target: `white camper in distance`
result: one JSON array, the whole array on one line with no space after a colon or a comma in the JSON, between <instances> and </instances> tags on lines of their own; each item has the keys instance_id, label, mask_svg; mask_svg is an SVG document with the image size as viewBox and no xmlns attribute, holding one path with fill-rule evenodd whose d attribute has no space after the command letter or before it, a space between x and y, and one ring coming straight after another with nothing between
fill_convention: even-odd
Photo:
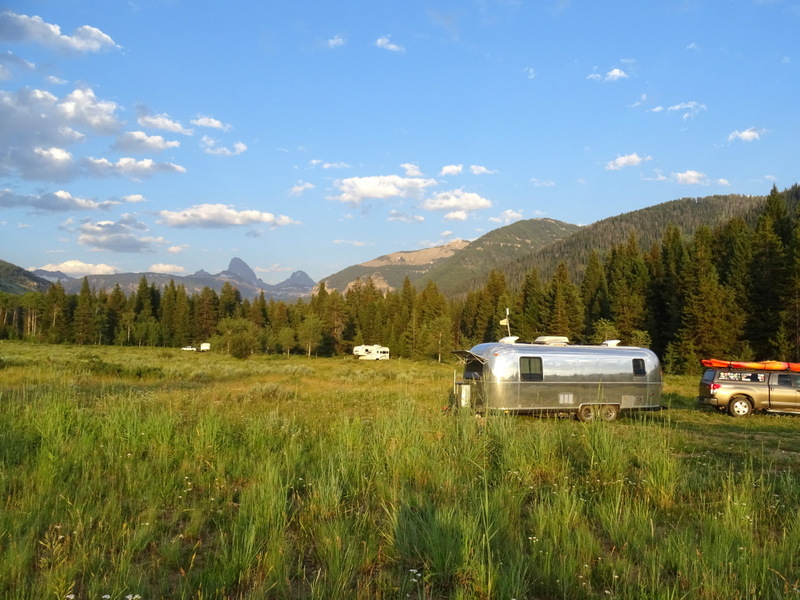
<instances>
[{"instance_id":1,"label":"white camper in distance","mask_svg":"<svg viewBox=\"0 0 800 600\"><path fill-rule=\"evenodd\" d=\"M390 356L390 352L388 347L381 346L376 344L377 345L363 345L355 346L352 353L361 360L389 360Z\"/></svg>"}]
</instances>

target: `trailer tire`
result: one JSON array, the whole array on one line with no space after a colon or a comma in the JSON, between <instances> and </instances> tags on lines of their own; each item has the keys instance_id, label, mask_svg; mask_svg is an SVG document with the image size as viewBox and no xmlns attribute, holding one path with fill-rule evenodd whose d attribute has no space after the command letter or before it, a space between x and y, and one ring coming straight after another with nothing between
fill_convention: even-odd
<instances>
[{"instance_id":1,"label":"trailer tire","mask_svg":"<svg viewBox=\"0 0 800 600\"><path fill-rule=\"evenodd\" d=\"M742 417L750 415L753 409L752 404L748 398L744 396L736 396L731 398L728 404L728 414L734 417Z\"/></svg>"},{"instance_id":2,"label":"trailer tire","mask_svg":"<svg viewBox=\"0 0 800 600\"><path fill-rule=\"evenodd\" d=\"M576 413L576 416L578 420L584 423L587 423L595 421L597 417L597 406L587 404L579 407Z\"/></svg>"},{"instance_id":3,"label":"trailer tire","mask_svg":"<svg viewBox=\"0 0 800 600\"><path fill-rule=\"evenodd\" d=\"M612 405L602 405L599 410L599 416L602 421L609 422L615 421L619 415L620 409L618 405Z\"/></svg>"}]
</instances>

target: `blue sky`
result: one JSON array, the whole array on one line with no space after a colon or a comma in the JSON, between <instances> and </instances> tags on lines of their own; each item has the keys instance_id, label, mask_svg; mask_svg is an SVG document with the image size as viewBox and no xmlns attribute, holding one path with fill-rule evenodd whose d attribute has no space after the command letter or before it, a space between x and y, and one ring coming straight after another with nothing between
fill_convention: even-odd
<instances>
[{"instance_id":1,"label":"blue sky","mask_svg":"<svg viewBox=\"0 0 800 600\"><path fill-rule=\"evenodd\" d=\"M478 236L516 220L542 217L583 224L678 198L725 194L762 195L797 183L800 128L797 32L800 28L800 0L666 0L662 2L547 0L209 2L205 0L29 0L0 6L0 258L26 268L60 269L70 274L159 271L187 276L200 268L217 273L238 255L266 282L275 283L302 269L316 281L341 269L394 251L419 249Z\"/></svg>"}]
</instances>

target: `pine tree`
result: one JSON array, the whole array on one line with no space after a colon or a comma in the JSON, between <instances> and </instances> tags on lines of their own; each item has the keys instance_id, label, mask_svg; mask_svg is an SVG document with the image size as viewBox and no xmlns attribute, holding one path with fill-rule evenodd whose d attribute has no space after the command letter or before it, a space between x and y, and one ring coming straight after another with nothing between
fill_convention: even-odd
<instances>
[{"instance_id":1,"label":"pine tree","mask_svg":"<svg viewBox=\"0 0 800 600\"><path fill-rule=\"evenodd\" d=\"M702 225L695 232L690 247L685 277L686 295L682 312L681 327L672 350L682 349L673 361L685 369L689 365L699 365L700 358L725 358L735 356L743 333L744 313L736 304L734 294L732 289L720 283L713 259L713 239L710 229ZM694 356L687 356L688 351L694 352Z\"/></svg>"},{"instance_id":2,"label":"pine tree","mask_svg":"<svg viewBox=\"0 0 800 600\"><path fill-rule=\"evenodd\" d=\"M82 283L81 289L78 296L76 308L73 317L73 338L75 344L82 345L94 343L96 337L94 315L94 299L92 291L89 286L88 279L84 277Z\"/></svg>"},{"instance_id":3,"label":"pine tree","mask_svg":"<svg viewBox=\"0 0 800 600\"><path fill-rule=\"evenodd\" d=\"M639 249L638 242L635 235L631 234L625 244L613 247L607 260L606 271L608 279L609 303L610 312L615 325L619 330L624 342L629 343L635 331L644 329L647 322L647 291L649 284L649 278L646 265Z\"/></svg>"},{"instance_id":4,"label":"pine tree","mask_svg":"<svg viewBox=\"0 0 800 600\"><path fill-rule=\"evenodd\" d=\"M560 262L545 292L542 312L543 320L548 334L569 337L571 341L580 341L583 336L583 329L584 309L582 304L578 287L571 282L567 266L564 262Z\"/></svg>"},{"instance_id":5,"label":"pine tree","mask_svg":"<svg viewBox=\"0 0 800 600\"><path fill-rule=\"evenodd\" d=\"M194 340L207 340L211 338L216 330L219 319L218 297L215 291L206 285L201 292L197 300L194 318Z\"/></svg>"},{"instance_id":6,"label":"pine tree","mask_svg":"<svg viewBox=\"0 0 800 600\"><path fill-rule=\"evenodd\" d=\"M585 308L584 329L589 332L597 320L610 318L608 295L608 289L605 271L599 255L596 250L592 250L585 271L580 291L583 304Z\"/></svg>"},{"instance_id":7,"label":"pine tree","mask_svg":"<svg viewBox=\"0 0 800 600\"><path fill-rule=\"evenodd\" d=\"M656 252L652 252L648 260L650 285L647 297L649 306L647 326L653 337L653 350L660 355L665 349L675 338L681 325L683 307L687 290L684 281L684 274L688 260L688 247L681 230L676 224L669 224L666 229L660 248Z\"/></svg>"},{"instance_id":8,"label":"pine tree","mask_svg":"<svg viewBox=\"0 0 800 600\"><path fill-rule=\"evenodd\" d=\"M44 310L44 316L46 320L47 334L48 341L52 343L62 343L68 340L68 325L71 321L70 303L63 287L58 281L49 287L45 295Z\"/></svg>"},{"instance_id":9,"label":"pine tree","mask_svg":"<svg viewBox=\"0 0 800 600\"><path fill-rule=\"evenodd\" d=\"M747 327L747 335L758 358L769 359L771 354L770 340L775 337L781 324L783 308L789 303L789 272L787 268L787 251L776 229L771 214L763 213L760 218L755 231L750 276L750 312Z\"/></svg>"},{"instance_id":10,"label":"pine tree","mask_svg":"<svg viewBox=\"0 0 800 600\"><path fill-rule=\"evenodd\" d=\"M522 287L519 294L515 312L516 313L515 326L522 340L531 341L545 332L541 313L544 294L544 290L537 269L531 269L525 276Z\"/></svg>"}]
</instances>

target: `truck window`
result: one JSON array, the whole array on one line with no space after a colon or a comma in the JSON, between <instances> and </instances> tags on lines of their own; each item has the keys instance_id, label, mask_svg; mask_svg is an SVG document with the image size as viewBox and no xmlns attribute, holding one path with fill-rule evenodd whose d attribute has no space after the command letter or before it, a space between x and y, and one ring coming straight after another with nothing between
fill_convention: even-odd
<instances>
[{"instance_id":1,"label":"truck window","mask_svg":"<svg viewBox=\"0 0 800 600\"><path fill-rule=\"evenodd\" d=\"M794 387L794 384L792 376L788 374L778 374L778 386Z\"/></svg>"},{"instance_id":2,"label":"truck window","mask_svg":"<svg viewBox=\"0 0 800 600\"><path fill-rule=\"evenodd\" d=\"M543 381L542 359L539 357L520 357L520 377L521 381Z\"/></svg>"},{"instance_id":3,"label":"truck window","mask_svg":"<svg viewBox=\"0 0 800 600\"><path fill-rule=\"evenodd\" d=\"M645 363L644 359L636 358L632 360L633 368L633 374L636 376L645 376L646 374Z\"/></svg>"}]
</instances>

